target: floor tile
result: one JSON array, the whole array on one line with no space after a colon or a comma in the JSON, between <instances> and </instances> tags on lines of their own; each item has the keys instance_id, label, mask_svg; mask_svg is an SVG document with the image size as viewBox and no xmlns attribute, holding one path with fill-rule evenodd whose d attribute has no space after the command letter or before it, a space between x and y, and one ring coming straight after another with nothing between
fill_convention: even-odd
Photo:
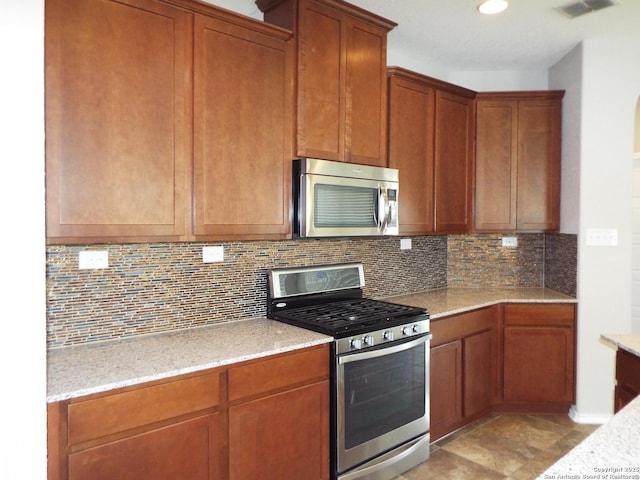
<instances>
[{"instance_id":1,"label":"floor tile","mask_svg":"<svg viewBox=\"0 0 640 480\"><path fill-rule=\"evenodd\" d=\"M504 435L490 430L489 423L485 426L472 431L443 446L443 449L491 469L506 476L514 472L539 454L540 450L523 442L511 439Z\"/></svg>"},{"instance_id":2,"label":"floor tile","mask_svg":"<svg viewBox=\"0 0 640 480\"><path fill-rule=\"evenodd\" d=\"M569 451L594 431L599 425L576 424L566 415L539 416L535 415L500 415L485 418L431 444L431 456L428 461L395 478L394 480L421 480L433 478L451 480L490 480L497 479L520 480L531 480L535 479Z\"/></svg>"},{"instance_id":3,"label":"floor tile","mask_svg":"<svg viewBox=\"0 0 640 480\"><path fill-rule=\"evenodd\" d=\"M423 480L428 478L452 480L465 480L470 479L497 480L504 479L505 476L493 470L454 454L444 449L438 449L433 453L428 461L403 474L401 478L408 480Z\"/></svg>"}]
</instances>

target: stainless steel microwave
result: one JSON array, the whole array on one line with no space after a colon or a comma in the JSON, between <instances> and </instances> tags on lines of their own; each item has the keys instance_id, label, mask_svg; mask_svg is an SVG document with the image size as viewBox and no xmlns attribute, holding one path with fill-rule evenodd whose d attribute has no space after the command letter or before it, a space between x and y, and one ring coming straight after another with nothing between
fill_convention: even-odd
<instances>
[{"instance_id":1,"label":"stainless steel microwave","mask_svg":"<svg viewBox=\"0 0 640 480\"><path fill-rule=\"evenodd\" d=\"M294 237L384 236L398 234L398 207L399 189L398 170L388 168L331 161L309 158L293 160L293 171Z\"/></svg>"}]
</instances>

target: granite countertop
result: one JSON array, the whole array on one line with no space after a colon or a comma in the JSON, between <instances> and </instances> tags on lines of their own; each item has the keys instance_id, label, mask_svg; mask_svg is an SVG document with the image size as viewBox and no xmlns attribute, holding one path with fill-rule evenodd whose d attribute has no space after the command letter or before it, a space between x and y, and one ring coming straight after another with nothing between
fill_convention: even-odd
<instances>
[{"instance_id":1,"label":"granite countertop","mask_svg":"<svg viewBox=\"0 0 640 480\"><path fill-rule=\"evenodd\" d=\"M165 333L141 336L115 341L69 347L48 351L48 370L47 401L52 402L127 386L243 361L330 342L334 338L265 318L258 318Z\"/></svg>"},{"instance_id":2,"label":"granite countertop","mask_svg":"<svg viewBox=\"0 0 640 480\"><path fill-rule=\"evenodd\" d=\"M636 479L640 478L640 419L640 396L619 411L608 423L600 427L542 474L537 479L583 479L587 478L606 479Z\"/></svg>"},{"instance_id":3,"label":"granite countertop","mask_svg":"<svg viewBox=\"0 0 640 480\"><path fill-rule=\"evenodd\" d=\"M388 301L419 307L426 308L432 320L438 318L504 302L511 302L534 303L538 302L567 303L576 303L577 299L546 288L444 288L435 290L412 294L385 298Z\"/></svg>"},{"instance_id":4,"label":"granite countertop","mask_svg":"<svg viewBox=\"0 0 640 480\"><path fill-rule=\"evenodd\" d=\"M601 335L601 339L631 353L640 357L640 333L618 334L611 334L607 333Z\"/></svg>"},{"instance_id":5,"label":"granite countertop","mask_svg":"<svg viewBox=\"0 0 640 480\"><path fill-rule=\"evenodd\" d=\"M120 340L55 349L48 352L48 370L47 401L52 402L137 384L316 345L331 342L334 338L264 318L256 318L211 326L128 338ZM414 294L384 298L388 301L426 308L433 319L502 302L577 302L574 298L544 288L445 288Z\"/></svg>"}]
</instances>

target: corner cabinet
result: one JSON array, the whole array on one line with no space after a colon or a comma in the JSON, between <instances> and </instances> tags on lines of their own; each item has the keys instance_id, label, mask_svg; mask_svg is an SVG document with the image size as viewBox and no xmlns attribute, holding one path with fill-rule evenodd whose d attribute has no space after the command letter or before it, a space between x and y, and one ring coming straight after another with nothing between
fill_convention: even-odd
<instances>
[{"instance_id":1,"label":"corner cabinet","mask_svg":"<svg viewBox=\"0 0 640 480\"><path fill-rule=\"evenodd\" d=\"M504 346L503 403L501 407L502 411L549 413L566 413L575 400L575 351L576 350L575 304L525 304L512 303L504 305Z\"/></svg>"},{"instance_id":2,"label":"corner cabinet","mask_svg":"<svg viewBox=\"0 0 640 480\"><path fill-rule=\"evenodd\" d=\"M264 14L264 21L293 30L297 45L297 88L296 155L372 165L386 166L387 112L386 61L387 34L396 24L341 0L258 0L256 4Z\"/></svg>"},{"instance_id":3,"label":"corner cabinet","mask_svg":"<svg viewBox=\"0 0 640 480\"><path fill-rule=\"evenodd\" d=\"M432 344L430 352L430 400L431 440L433 441L491 412L492 407L497 398L499 354L497 307L490 307L431 321Z\"/></svg>"},{"instance_id":4,"label":"corner cabinet","mask_svg":"<svg viewBox=\"0 0 640 480\"><path fill-rule=\"evenodd\" d=\"M476 116L475 211L475 231L557 231L559 227L561 148L561 110L564 91L535 91L531 92L511 92L477 93Z\"/></svg>"},{"instance_id":5,"label":"corner cabinet","mask_svg":"<svg viewBox=\"0 0 640 480\"><path fill-rule=\"evenodd\" d=\"M469 231L470 225L472 165L473 154L474 102L475 92L397 67L392 67L388 69L389 97L389 167L400 169L401 197L399 217L401 234L459 233Z\"/></svg>"},{"instance_id":6,"label":"corner cabinet","mask_svg":"<svg viewBox=\"0 0 640 480\"><path fill-rule=\"evenodd\" d=\"M329 478L329 370L328 345L322 345L196 373L55 403L48 404L48 480L132 480L161 478L199 480L227 480L304 478L310 480L325 480Z\"/></svg>"},{"instance_id":7,"label":"corner cabinet","mask_svg":"<svg viewBox=\"0 0 640 480\"><path fill-rule=\"evenodd\" d=\"M290 163L292 156L293 60L294 48L290 32L198 2L141 0L47 0L45 16L45 56L47 241L52 244L164 241L187 241L213 239L286 238L289 234Z\"/></svg>"}]
</instances>

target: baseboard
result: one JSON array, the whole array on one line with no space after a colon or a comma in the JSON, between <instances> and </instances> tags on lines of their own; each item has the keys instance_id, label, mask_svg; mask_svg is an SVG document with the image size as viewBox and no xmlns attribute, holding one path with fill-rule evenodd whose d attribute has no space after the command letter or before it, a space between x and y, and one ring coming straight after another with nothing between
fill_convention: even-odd
<instances>
[{"instance_id":1,"label":"baseboard","mask_svg":"<svg viewBox=\"0 0 640 480\"><path fill-rule=\"evenodd\" d=\"M578 412L576 407L574 404L569 411L569 416L574 422L584 424L603 424L608 422L613 416L612 414L605 415L591 414L586 414Z\"/></svg>"}]
</instances>

